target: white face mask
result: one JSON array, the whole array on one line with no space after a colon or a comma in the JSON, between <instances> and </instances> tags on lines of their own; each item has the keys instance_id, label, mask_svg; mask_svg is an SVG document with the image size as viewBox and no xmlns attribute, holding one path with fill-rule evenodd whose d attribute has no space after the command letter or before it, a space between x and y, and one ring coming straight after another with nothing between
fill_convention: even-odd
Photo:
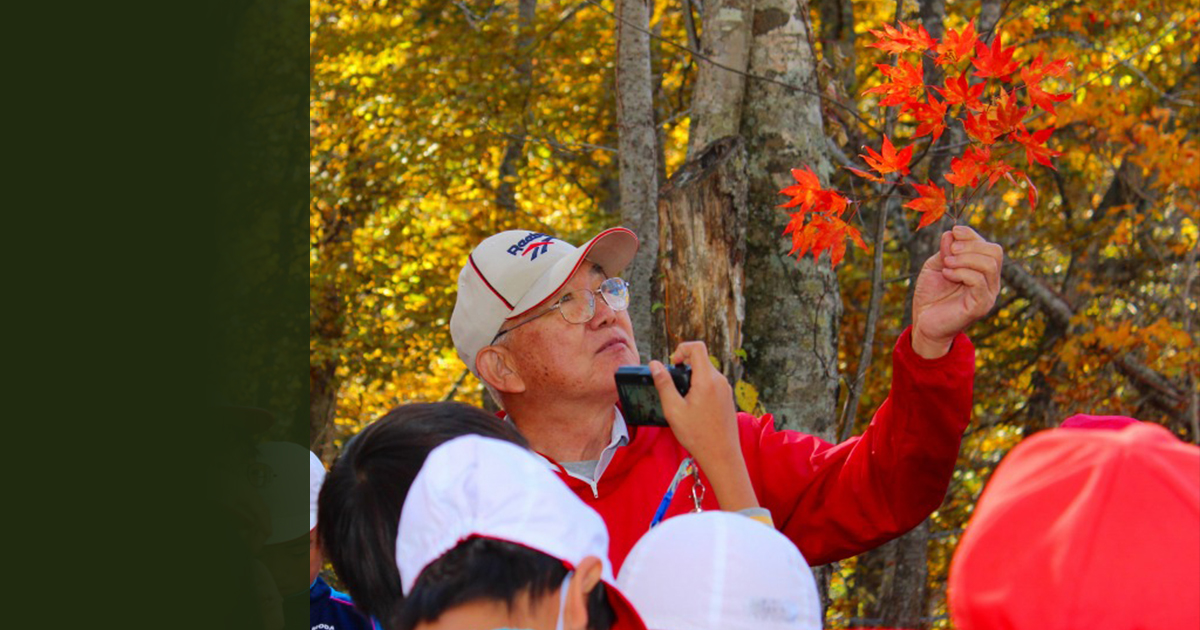
<instances>
[{"instance_id":1,"label":"white face mask","mask_svg":"<svg viewBox=\"0 0 1200 630\"><path fill-rule=\"evenodd\" d=\"M574 571L569 571L564 578L560 588L560 597L556 625L556 630L564 630L564 615L566 599L570 580ZM498 628L495 630L530 630L528 629L510 628Z\"/></svg>"},{"instance_id":2,"label":"white face mask","mask_svg":"<svg viewBox=\"0 0 1200 630\"><path fill-rule=\"evenodd\" d=\"M569 584L574 571L568 571L564 579L560 589L560 598L559 607L556 625L556 630L564 630L564 619L565 603Z\"/></svg>"}]
</instances>

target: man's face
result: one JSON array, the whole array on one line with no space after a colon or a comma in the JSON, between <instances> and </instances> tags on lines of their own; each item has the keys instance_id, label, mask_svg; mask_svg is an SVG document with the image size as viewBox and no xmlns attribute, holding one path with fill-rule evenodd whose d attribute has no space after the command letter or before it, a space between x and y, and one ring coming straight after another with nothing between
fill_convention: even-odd
<instances>
[{"instance_id":1,"label":"man's face","mask_svg":"<svg viewBox=\"0 0 1200 630\"><path fill-rule=\"evenodd\" d=\"M615 312L599 295L595 295L595 313L590 321L580 324L568 323L557 311L546 313L546 309L563 295L576 290L596 290L606 277L602 269L595 264L586 263L560 291L538 309L543 315L512 331L504 344L509 350L529 393L584 398L605 396L615 404L617 397L614 375L618 366L638 364L639 358L631 324L627 310Z\"/></svg>"}]
</instances>

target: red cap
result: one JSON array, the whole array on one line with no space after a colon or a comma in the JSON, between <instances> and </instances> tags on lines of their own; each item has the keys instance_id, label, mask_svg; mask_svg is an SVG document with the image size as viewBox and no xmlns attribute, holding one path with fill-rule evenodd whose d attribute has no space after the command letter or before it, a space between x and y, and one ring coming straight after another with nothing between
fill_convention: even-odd
<instances>
[{"instance_id":1,"label":"red cap","mask_svg":"<svg viewBox=\"0 0 1200 630\"><path fill-rule=\"evenodd\" d=\"M1103 416L1095 415L1077 414L1068 418L1061 423L1060 428L1114 429L1118 430L1130 425L1140 423L1137 419L1125 416Z\"/></svg>"},{"instance_id":2,"label":"red cap","mask_svg":"<svg viewBox=\"0 0 1200 630\"><path fill-rule=\"evenodd\" d=\"M951 563L949 601L953 621L958 629L1106 630L1200 628L1200 447L1182 442L1161 426L1138 422L1118 431L1049 430L1034 436L1015 447L998 468L981 497Z\"/></svg>"}]
</instances>

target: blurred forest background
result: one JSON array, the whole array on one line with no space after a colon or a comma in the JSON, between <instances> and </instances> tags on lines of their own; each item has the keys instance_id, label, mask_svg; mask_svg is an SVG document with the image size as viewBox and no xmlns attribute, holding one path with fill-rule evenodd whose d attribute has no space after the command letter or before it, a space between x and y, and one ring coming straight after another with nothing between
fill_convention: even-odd
<instances>
[{"instance_id":1,"label":"blurred forest background","mask_svg":"<svg viewBox=\"0 0 1200 630\"><path fill-rule=\"evenodd\" d=\"M1185 0L919 0L410 0L312 0L310 7L310 433L313 450L330 462L349 436L391 407L409 401L459 400L484 405L480 385L455 356L448 330L458 271L472 245L498 230L528 227L579 243L606 227L625 224L641 236L644 249L628 274L636 297L631 310L644 358L661 358L681 339L701 337L736 387L741 408L776 414L777 424L837 440L862 430L888 391L891 347L909 320L910 281L940 232L958 220L1005 247L1004 287L991 315L968 331L978 350L974 417L942 508L913 532L871 553L818 569L827 600L827 627L950 627L944 601L948 562L980 491L999 460L1020 440L1077 412L1130 415L1167 426L1184 440L1197 442L1197 240L1200 209L1200 35L1200 9ZM862 92L885 81L875 64L892 61L867 32L898 21L922 24L936 38L973 20L982 40L999 35L1023 64L1038 56L1069 61L1069 73L1042 86L1071 96L1036 124L1054 126L1055 169L1027 167L1041 198L1031 210L1023 187L1002 183L973 197L963 211L923 230L895 197L882 198L844 169L866 145L879 148L884 128L898 145L913 142L915 123ZM856 219L872 251L850 248L838 268L789 257L781 190L805 163L828 185L865 202ZM913 178L935 180L964 149L961 124L937 139L918 139Z\"/></svg>"}]
</instances>

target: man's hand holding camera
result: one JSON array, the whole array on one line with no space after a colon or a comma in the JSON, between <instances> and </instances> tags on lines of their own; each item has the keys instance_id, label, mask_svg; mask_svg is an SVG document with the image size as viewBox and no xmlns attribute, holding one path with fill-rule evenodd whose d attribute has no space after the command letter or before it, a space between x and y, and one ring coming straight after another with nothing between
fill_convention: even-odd
<instances>
[{"instance_id":1,"label":"man's hand holding camera","mask_svg":"<svg viewBox=\"0 0 1200 630\"><path fill-rule=\"evenodd\" d=\"M711 364L705 343L690 340L679 345L671 357L671 363L686 363L692 368L690 388L686 396L681 396L665 366L657 361L650 361L650 368L666 419L679 443L689 452L709 480L723 510L734 511L759 506L749 478L739 440L738 427L732 389L725 377Z\"/></svg>"}]
</instances>

